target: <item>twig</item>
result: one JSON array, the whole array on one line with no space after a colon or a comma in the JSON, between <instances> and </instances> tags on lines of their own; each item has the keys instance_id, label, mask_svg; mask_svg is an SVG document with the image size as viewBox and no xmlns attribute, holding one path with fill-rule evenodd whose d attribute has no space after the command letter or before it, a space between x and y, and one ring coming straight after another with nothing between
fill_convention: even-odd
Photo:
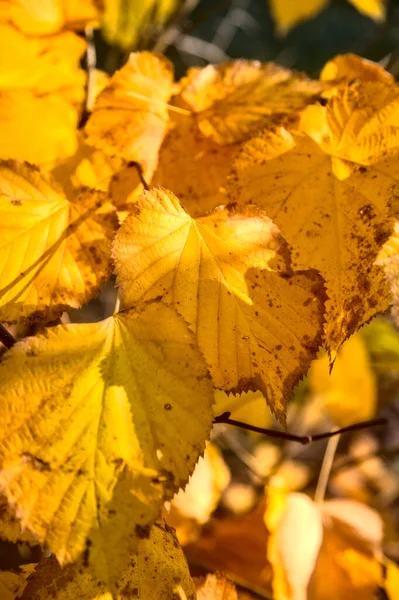
<instances>
[{"instance_id":1,"label":"twig","mask_svg":"<svg viewBox=\"0 0 399 600\"><path fill-rule=\"evenodd\" d=\"M129 161L127 165L129 167L135 167L137 171L140 181L146 191L150 189L148 184L144 176L143 171L141 166L138 162L134 161Z\"/></svg>"},{"instance_id":2,"label":"twig","mask_svg":"<svg viewBox=\"0 0 399 600\"><path fill-rule=\"evenodd\" d=\"M334 459L341 435L339 434L329 439L326 450L324 456L322 465L315 492L314 501L317 503L322 503L324 500L327 487Z\"/></svg>"},{"instance_id":3,"label":"twig","mask_svg":"<svg viewBox=\"0 0 399 600\"><path fill-rule=\"evenodd\" d=\"M317 441L330 438L343 433L374 427L387 424L387 420L382 418L360 422L338 430L323 433L310 436L300 436L285 432L272 430L259 427L235 420L230 418L230 412L225 412L214 419L213 423L223 423L232 425L251 431L263 434L269 437L279 438L291 441L295 441L304 445Z\"/></svg>"},{"instance_id":4,"label":"twig","mask_svg":"<svg viewBox=\"0 0 399 600\"><path fill-rule=\"evenodd\" d=\"M4 326L4 325L0 323L0 340L9 350L17 341L13 336Z\"/></svg>"}]
</instances>

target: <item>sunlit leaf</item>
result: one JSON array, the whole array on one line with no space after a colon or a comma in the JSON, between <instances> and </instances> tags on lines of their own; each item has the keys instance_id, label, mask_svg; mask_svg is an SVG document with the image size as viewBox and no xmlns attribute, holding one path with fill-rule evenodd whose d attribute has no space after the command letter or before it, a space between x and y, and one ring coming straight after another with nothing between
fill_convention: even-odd
<instances>
[{"instance_id":1,"label":"sunlit leaf","mask_svg":"<svg viewBox=\"0 0 399 600\"><path fill-rule=\"evenodd\" d=\"M72 561L83 553L103 581L113 580L126 563L127 553L134 550L139 539L148 536L149 526L155 519L165 498L170 498L176 489L187 481L204 446L211 426L213 393L205 363L196 347L194 336L173 309L153 302L142 312L121 313L99 323L68 325L47 329L44 334L21 341L6 354L0 365L0 486L10 503L16 507L22 523L51 548L61 563Z\"/></svg>"},{"instance_id":2,"label":"sunlit leaf","mask_svg":"<svg viewBox=\"0 0 399 600\"><path fill-rule=\"evenodd\" d=\"M137 554L131 556L129 564L123 571L117 583L117 592L112 595L106 586L100 584L93 578L88 570L84 570L78 565L72 565L61 568L53 557L42 560L28 580L27 586L21 600L89 600L148 600L152 598L159 600L195 600L195 588L190 576L185 558L171 529L161 523L157 523L152 527L149 539L140 541Z\"/></svg>"},{"instance_id":3,"label":"sunlit leaf","mask_svg":"<svg viewBox=\"0 0 399 600\"><path fill-rule=\"evenodd\" d=\"M0 257L0 320L12 321L27 318L47 321L56 317L68 307L78 307L89 300L100 288L110 273L110 242L116 225L113 207L97 192L90 192L69 202L53 181L31 165L3 161L0 165Z\"/></svg>"},{"instance_id":4,"label":"sunlit leaf","mask_svg":"<svg viewBox=\"0 0 399 600\"><path fill-rule=\"evenodd\" d=\"M274 412L282 418L285 404L294 386L305 371L318 346L322 315L323 293L319 279L313 271L293 273L289 270L287 251L278 230L263 212L254 207L220 207L207 216L194 220L184 210L175 196L170 192L155 189L143 196L132 208L132 215L124 222L115 240L114 253L122 303L129 308L139 300L163 296L176 307L196 334L199 345L210 367L216 387L237 392L260 388Z\"/></svg>"},{"instance_id":5,"label":"sunlit leaf","mask_svg":"<svg viewBox=\"0 0 399 600\"><path fill-rule=\"evenodd\" d=\"M380 64L354 54L349 53L336 56L325 64L320 74L320 79L324 81L342 82L352 81L358 79L365 81L370 81L379 82L387 84L394 84L395 81L393 75L384 69Z\"/></svg>"}]
</instances>

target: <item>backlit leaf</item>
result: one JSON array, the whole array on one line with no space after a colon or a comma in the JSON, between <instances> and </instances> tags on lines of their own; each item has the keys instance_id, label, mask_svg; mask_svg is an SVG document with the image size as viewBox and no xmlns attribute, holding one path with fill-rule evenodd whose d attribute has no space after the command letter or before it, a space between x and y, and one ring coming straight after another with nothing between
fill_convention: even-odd
<instances>
[{"instance_id":1,"label":"backlit leaf","mask_svg":"<svg viewBox=\"0 0 399 600\"><path fill-rule=\"evenodd\" d=\"M330 81L337 82L352 81L355 79L359 79L363 81L370 81L379 82L387 84L394 84L395 81L393 75L384 69L380 64L354 54L349 53L338 55L326 63L320 74L321 81Z\"/></svg>"},{"instance_id":2,"label":"backlit leaf","mask_svg":"<svg viewBox=\"0 0 399 600\"><path fill-rule=\"evenodd\" d=\"M376 409L377 395L376 379L371 367L370 360L365 343L359 333L345 342L339 351L331 373L327 354L312 363L309 373L309 384L312 391L317 397L322 407L326 408L333 422L341 428L355 423L373 418Z\"/></svg>"},{"instance_id":3,"label":"backlit leaf","mask_svg":"<svg viewBox=\"0 0 399 600\"><path fill-rule=\"evenodd\" d=\"M127 63L112 76L108 84L96 99L93 110L85 128L88 143L104 151L111 156L118 156L128 161L135 161L141 164L147 177L151 176L157 162L158 151L167 129L168 117L167 103L172 93L173 77L173 68L170 62L162 56L145 52L131 53Z\"/></svg>"},{"instance_id":4,"label":"backlit leaf","mask_svg":"<svg viewBox=\"0 0 399 600\"><path fill-rule=\"evenodd\" d=\"M283 35L302 21L307 20L315 16L328 5L329 0L302 0L299 2L296 0L269 0L270 8L272 15L276 22L278 33Z\"/></svg>"},{"instance_id":5,"label":"backlit leaf","mask_svg":"<svg viewBox=\"0 0 399 600\"><path fill-rule=\"evenodd\" d=\"M98 192L90 192L70 202L52 181L31 165L9 162L0 163L0 308L0 320L13 321L27 318L47 321L56 317L68 307L78 307L89 300L100 288L110 273L110 243L115 227L114 209Z\"/></svg>"},{"instance_id":6,"label":"backlit leaf","mask_svg":"<svg viewBox=\"0 0 399 600\"><path fill-rule=\"evenodd\" d=\"M241 59L216 66L210 65L202 69L193 69L189 74L181 92L181 97L197 115L198 127L203 134L219 144L230 144L246 140L255 132L268 124L277 122L282 119L290 118L294 120L299 111L314 100L320 93L323 87L322 82L310 80L304 75L279 66L273 63L265 63Z\"/></svg>"},{"instance_id":7,"label":"backlit leaf","mask_svg":"<svg viewBox=\"0 0 399 600\"><path fill-rule=\"evenodd\" d=\"M395 186L399 170L399 159L391 158L369 167L355 165L351 166L352 175L341 180L335 176L336 170L335 156L327 154L327 149L323 142L326 122L322 119L310 122L313 127L314 139L321 139L321 147L307 136L291 136L291 144L287 141L285 154L282 142L274 143L280 131L267 131L246 143L236 161L230 180L230 197L235 201L258 204L280 228L287 241L293 249L293 263L296 268L317 268L326 280L328 297L327 308L326 339L330 349L336 350L349 335L378 312L386 309L390 303L390 292L381 267L373 265L379 251L393 230L393 220L389 211L390 203L396 204ZM340 96L343 105L338 105L338 95L331 99L327 108L328 116L331 102L336 115L346 108L345 93Z\"/></svg>"},{"instance_id":8,"label":"backlit leaf","mask_svg":"<svg viewBox=\"0 0 399 600\"><path fill-rule=\"evenodd\" d=\"M208 573L204 581L199 581L197 587L197 600L236 600L238 599L236 587L232 581L225 576L219 573Z\"/></svg>"},{"instance_id":9,"label":"backlit leaf","mask_svg":"<svg viewBox=\"0 0 399 600\"><path fill-rule=\"evenodd\" d=\"M149 527L156 517L164 499L170 498L176 489L187 481L204 446L211 427L213 392L205 363L195 344L195 337L173 309L158 303L152 303L142 311L117 314L99 323L62 325L46 330L44 334L18 342L5 356L0 365L0 486L26 526L51 548L61 563L72 561L82 554L103 581L114 581L119 571L125 566L129 552L134 551L139 539L148 537Z\"/></svg>"},{"instance_id":10,"label":"backlit leaf","mask_svg":"<svg viewBox=\"0 0 399 600\"><path fill-rule=\"evenodd\" d=\"M33 570L35 565L24 565L13 570L4 571L0 571L0 596L2 600L16 600L16 598L20 598L23 591L27 584L27 578Z\"/></svg>"},{"instance_id":11,"label":"backlit leaf","mask_svg":"<svg viewBox=\"0 0 399 600\"><path fill-rule=\"evenodd\" d=\"M149 539L140 541L137 554L132 556L128 566L122 573L118 581L117 592L112 596L105 585L100 585L94 580L89 571L80 569L75 565L69 565L61 569L53 557L42 560L28 580L26 590L22 596L21 600L101 600L147 600L151 599L162 600L195 600L195 588L190 576L184 555L177 542L172 530L163 524L157 523L152 527Z\"/></svg>"},{"instance_id":12,"label":"backlit leaf","mask_svg":"<svg viewBox=\"0 0 399 600\"><path fill-rule=\"evenodd\" d=\"M285 404L294 386L305 371L319 344L323 295L319 279L313 271L294 273L289 271L287 252L278 230L264 213L254 207L222 206L209 215L194 220L185 211L172 193L159 189L144 194L132 208L132 215L124 222L115 240L114 253L122 303L128 308L139 300L163 296L176 307L195 333L200 347L209 365L216 387L229 391L260 389L274 412L283 418Z\"/></svg>"},{"instance_id":13,"label":"backlit leaf","mask_svg":"<svg viewBox=\"0 0 399 600\"><path fill-rule=\"evenodd\" d=\"M396 220L393 234L383 246L377 258L377 264L383 268L387 279L391 287L393 305L392 312L397 324L399 324L399 221Z\"/></svg>"}]
</instances>

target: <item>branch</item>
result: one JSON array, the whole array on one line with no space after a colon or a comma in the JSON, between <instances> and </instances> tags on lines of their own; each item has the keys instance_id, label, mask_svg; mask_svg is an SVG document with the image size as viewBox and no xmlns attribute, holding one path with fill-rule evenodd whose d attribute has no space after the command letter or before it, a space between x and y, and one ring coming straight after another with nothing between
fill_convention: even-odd
<instances>
[{"instance_id":1,"label":"branch","mask_svg":"<svg viewBox=\"0 0 399 600\"><path fill-rule=\"evenodd\" d=\"M17 341L9 331L5 328L3 324L0 323L0 342L2 342L9 350L16 342Z\"/></svg>"},{"instance_id":2,"label":"branch","mask_svg":"<svg viewBox=\"0 0 399 600\"><path fill-rule=\"evenodd\" d=\"M138 162L134 161L129 161L127 165L129 167L135 167L137 171L140 181L146 191L148 191L149 190L149 186L145 179L141 165Z\"/></svg>"},{"instance_id":3,"label":"branch","mask_svg":"<svg viewBox=\"0 0 399 600\"><path fill-rule=\"evenodd\" d=\"M269 437L284 439L290 441L295 441L304 445L317 441L330 438L336 435L353 431L384 425L388 422L383 418L360 422L338 430L323 433L310 436L300 436L285 432L262 428L229 418L231 413L226 412L216 417L213 422L214 424L221 423L232 425L251 431L263 434Z\"/></svg>"}]
</instances>

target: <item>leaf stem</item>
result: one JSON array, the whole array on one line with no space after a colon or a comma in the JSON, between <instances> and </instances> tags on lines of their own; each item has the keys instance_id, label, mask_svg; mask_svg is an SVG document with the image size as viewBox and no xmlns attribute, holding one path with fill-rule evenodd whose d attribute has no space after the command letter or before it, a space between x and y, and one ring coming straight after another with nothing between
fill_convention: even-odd
<instances>
[{"instance_id":1,"label":"leaf stem","mask_svg":"<svg viewBox=\"0 0 399 600\"><path fill-rule=\"evenodd\" d=\"M127 166L130 167L135 167L137 171L140 181L146 191L150 190L149 189L149 186L144 176L142 167L141 166L138 162L134 161L130 161Z\"/></svg>"},{"instance_id":2,"label":"leaf stem","mask_svg":"<svg viewBox=\"0 0 399 600\"><path fill-rule=\"evenodd\" d=\"M324 500L329 478L334 460L337 448L340 440L341 434L339 433L335 437L331 437L328 442L327 447L325 452L321 469L315 492L314 499L315 503L322 503ZM333 433L338 433L336 432L330 432Z\"/></svg>"},{"instance_id":3,"label":"leaf stem","mask_svg":"<svg viewBox=\"0 0 399 600\"><path fill-rule=\"evenodd\" d=\"M360 422L338 430L326 432L310 436L300 436L292 434L288 432L278 431L262 428L229 418L231 413L226 412L214 418L214 424L219 423L223 423L228 424L248 430L263 434L269 437L284 439L290 441L295 441L304 445L305 445L345 433L387 424L387 420L383 418Z\"/></svg>"},{"instance_id":4,"label":"leaf stem","mask_svg":"<svg viewBox=\"0 0 399 600\"><path fill-rule=\"evenodd\" d=\"M9 349L15 344L17 340L14 338L12 334L8 331L4 325L0 323L0 341Z\"/></svg>"}]
</instances>

